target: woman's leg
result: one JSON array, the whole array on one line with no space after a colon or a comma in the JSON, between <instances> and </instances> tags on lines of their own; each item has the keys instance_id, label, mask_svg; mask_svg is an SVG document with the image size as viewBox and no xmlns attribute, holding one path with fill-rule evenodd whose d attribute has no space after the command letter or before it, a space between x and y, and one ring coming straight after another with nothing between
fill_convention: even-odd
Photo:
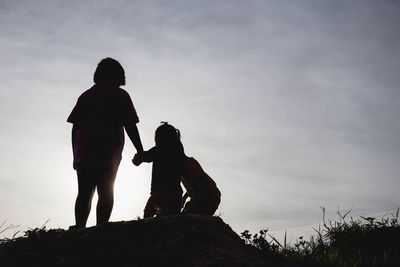
<instances>
[{"instance_id":1,"label":"woman's leg","mask_svg":"<svg viewBox=\"0 0 400 267\"><path fill-rule=\"evenodd\" d=\"M77 169L78 185L78 195L76 199L75 206L75 219L77 228L82 228L86 227L87 220L91 209L91 203L95 190L95 183L93 182L94 178L86 169Z\"/></svg>"},{"instance_id":2,"label":"woman's leg","mask_svg":"<svg viewBox=\"0 0 400 267\"><path fill-rule=\"evenodd\" d=\"M113 194L114 196L114 185L116 174L116 172L110 172L105 172L99 173L99 180L97 186L98 202L96 211L97 225L107 223L109 220L113 207L114 199Z\"/></svg>"}]
</instances>

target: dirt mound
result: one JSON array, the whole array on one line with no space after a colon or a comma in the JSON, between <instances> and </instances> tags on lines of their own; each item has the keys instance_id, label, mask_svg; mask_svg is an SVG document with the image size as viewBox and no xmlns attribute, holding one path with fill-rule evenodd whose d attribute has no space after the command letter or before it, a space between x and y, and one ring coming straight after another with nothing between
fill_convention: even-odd
<instances>
[{"instance_id":1,"label":"dirt mound","mask_svg":"<svg viewBox=\"0 0 400 267\"><path fill-rule=\"evenodd\" d=\"M180 215L121 222L113 222L105 225L78 230L67 231L60 229L43 230L39 229L32 231L26 237L6 242L0 246L0 266L122 266L273 266L254 249L246 245L234 231L218 217L191 215Z\"/></svg>"}]
</instances>

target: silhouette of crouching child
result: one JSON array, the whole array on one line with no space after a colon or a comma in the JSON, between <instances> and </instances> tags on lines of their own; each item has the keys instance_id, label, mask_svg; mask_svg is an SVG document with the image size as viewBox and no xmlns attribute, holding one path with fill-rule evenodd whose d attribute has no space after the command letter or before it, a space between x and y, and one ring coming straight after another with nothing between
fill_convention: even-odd
<instances>
[{"instance_id":1,"label":"silhouette of crouching child","mask_svg":"<svg viewBox=\"0 0 400 267\"><path fill-rule=\"evenodd\" d=\"M182 205L185 205L181 213L192 213L208 215L213 215L218 208L220 202L221 194L214 181L202 168L198 161L192 157L185 156L185 167L182 182L186 189L186 193L183 197ZM190 198L190 200L185 204L186 198Z\"/></svg>"},{"instance_id":2,"label":"silhouette of crouching child","mask_svg":"<svg viewBox=\"0 0 400 267\"><path fill-rule=\"evenodd\" d=\"M155 134L155 146L149 150L135 155L132 161L134 165L138 166L143 162L153 162L152 170L151 193L144 210L144 218L176 214L180 213L182 202L182 189L180 185L185 157L183 151L183 147L180 141L180 132L171 125L162 121L162 125L157 128Z\"/></svg>"}]
</instances>

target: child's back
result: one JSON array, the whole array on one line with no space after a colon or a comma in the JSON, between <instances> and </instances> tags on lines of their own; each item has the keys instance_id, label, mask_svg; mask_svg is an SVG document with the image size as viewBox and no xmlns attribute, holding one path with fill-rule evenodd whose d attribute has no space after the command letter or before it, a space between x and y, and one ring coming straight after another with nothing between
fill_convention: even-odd
<instances>
[{"instance_id":1,"label":"child's back","mask_svg":"<svg viewBox=\"0 0 400 267\"><path fill-rule=\"evenodd\" d=\"M221 194L214 181L202 168L198 161L192 157L187 157L185 163L185 168L184 175L182 181L185 186L187 190L187 193L191 199L185 206L183 213L197 213L213 215L217 208L220 202L220 198Z\"/></svg>"}]
</instances>

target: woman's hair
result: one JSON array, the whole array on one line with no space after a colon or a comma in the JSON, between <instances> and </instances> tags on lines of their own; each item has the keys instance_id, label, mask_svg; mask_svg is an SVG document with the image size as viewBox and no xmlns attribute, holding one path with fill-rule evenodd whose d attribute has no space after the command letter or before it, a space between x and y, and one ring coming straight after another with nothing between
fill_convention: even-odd
<instances>
[{"instance_id":1,"label":"woman's hair","mask_svg":"<svg viewBox=\"0 0 400 267\"><path fill-rule=\"evenodd\" d=\"M180 131L173 126L169 124L167 123L169 122L161 122L161 125L156 129L155 136L155 140L156 146L161 148L162 149L167 149L174 153L184 156L184 149L180 139Z\"/></svg>"},{"instance_id":2,"label":"woman's hair","mask_svg":"<svg viewBox=\"0 0 400 267\"><path fill-rule=\"evenodd\" d=\"M123 68L120 63L116 60L108 57L103 59L99 62L95 72L94 75L93 81L97 84L118 86L125 85L125 72Z\"/></svg>"}]
</instances>

